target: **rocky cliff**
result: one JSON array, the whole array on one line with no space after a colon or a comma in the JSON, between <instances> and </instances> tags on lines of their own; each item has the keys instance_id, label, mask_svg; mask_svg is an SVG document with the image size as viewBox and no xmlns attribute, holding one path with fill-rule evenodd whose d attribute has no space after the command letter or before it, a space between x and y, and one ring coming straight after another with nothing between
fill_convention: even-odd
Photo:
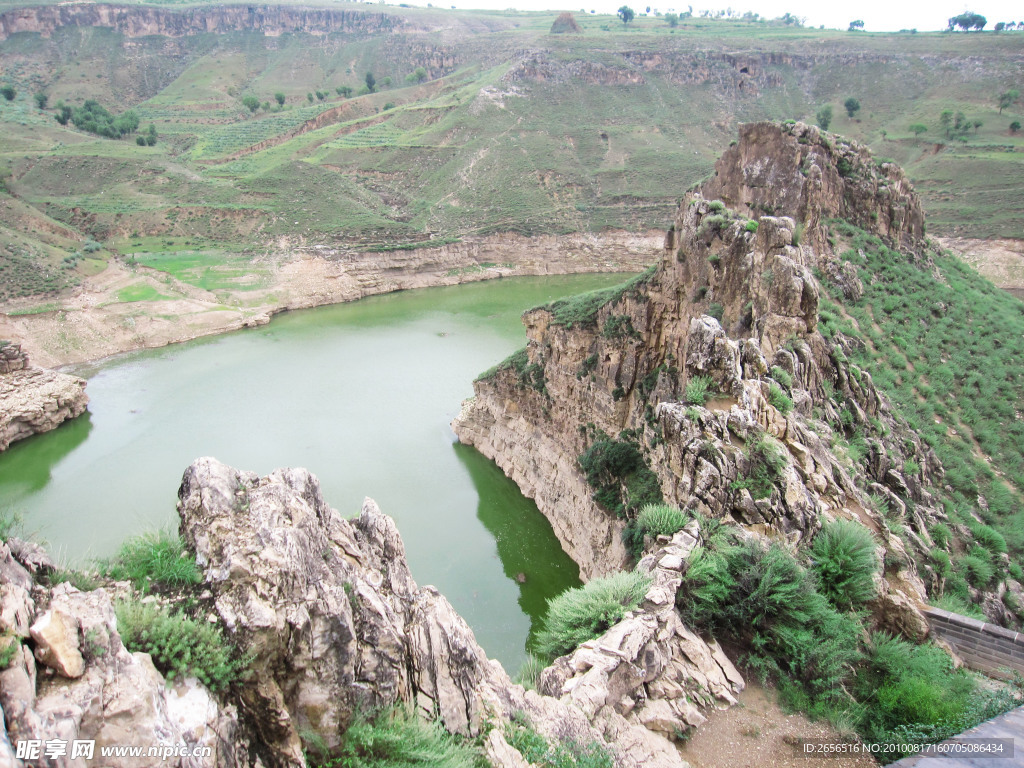
<instances>
[{"instance_id":1,"label":"rocky cliff","mask_svg":"<svg viewBox=\"0 0 1024 768\"><path fill-rule=\"evenodd\" d=\"M323 500L317 479L302 469L281 469L265 477L234 469L211 459L199 459L186 470L179 493L181 532L203 574L203 583L183 592L146 598L144 602L163 602L220 627L252 673L242 682L215 695L195 678L163 679L149 655L126 649L112 603L133 595L129 583L109 583L88 593L56 580L52 563L39 548L16 539L0 544L0 626L3 648L14 648L0 677L0 703L6 730L0 732L0 765L19 765L11 745L23 740L95 740L95 746L178 747L163 764L179 766L304 766L311 745L330 754L357 713L401 704L442 723L450 732L478 737L489 760L498 767L527 765L505 738L513 728L528 727L554 744L603 745L618 766L685 767L667 738L703 721L705 710L734 703L744 681L716 644L708 644L681 626L672 600L681 569L700 536L695 527L680 533L640 565L653 577L643 603L620 622L545 673L541 694L513 684L499 663L487 659L468 626L434 588L416 586L405 560L404 547L394 523L368 499L357 518L345 520ZM46 765L81 766L87 763L69 755ZM115 767L139 764L137 756L105 762ZM196 749L207 747L210 755L196 758Z\"/></svg>"},{"instance_id":2,"label":"rocky cliff","mask_svg":"<svg viewBox=\"0 0 1024 768\"><path fill-rule=\"evenodd\" d=\"M85 391L86 381L80 378L29 365L28 358L18 345L0 341L0 405L0 451L4 450L14 441L54 429L64 421L82 414L89 402Z\"/></svg>"},{"instance_id":3,"label":"rocky cliff","mask_svg":"<svg viewBox=\"0 0 1024 768\"><path fill-rule=\"evenodd\" d=\"M826 338L819 329L820 278L851 297L863 290L856 269L833 253L829 219L845 218L899 246L926 269L921 205L901 170L890 164L876 164L864 148L804 124L743 126L738 144L723 155L712 179L682 201L656 269L626 288L532 310L524 315L529 344L520 361L512 360L475 384L476 394L453 424L459 438L495 460L537 503L587 576L621 569L625 556L619 535L642 498L652 496L641 478L652 471L659 495L687 511L728 520L754 533L799 544L810 540L825 518L857 519L876 533L887 568L874 611L878 625L920 639L928 630L920 611L927 594L917 570L929 575L926 555L935 545L927 530L945 515L932 489L943 485L943 470L931 449L899 417L865 371L850 363L844 351L853 341L839 334ZM612 451L632 462L627 476L605 468L588 479L578 459L589 450ZM856 428L865 437L866 457L851 460L843 447ZM784 448L777 470L764 473L764 455ZM898 510L902 524L894 529L881 513L883 506Z\"/></svg>"},{"instance_id":4,"label":"rocky cliff","mask_svg":"<svg viewBox=\"0 0 1024 768\"><path fill-rule=\"evenodd\" d=\"M16 33L31 32L47 37L61 27L109 27L130 38L154 35L174 37L203 33L221 33L244 30L258 30L269 36L299 31L315 34L337 33L366 34L415 29L416 25L407 19L374 12L293 6L226 5L191 8L178 11L154 7L83 3L72 3L14 9L0 14L0 41Z\"/></svg>"}]
</instances>

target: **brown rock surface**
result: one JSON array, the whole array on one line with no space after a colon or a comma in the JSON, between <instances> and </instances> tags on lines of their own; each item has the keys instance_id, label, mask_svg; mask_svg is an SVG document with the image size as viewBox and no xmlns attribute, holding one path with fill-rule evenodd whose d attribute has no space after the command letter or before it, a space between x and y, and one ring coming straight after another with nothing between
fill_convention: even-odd
<instances>
[{"instance_id":1,"label":"brown rock surface","mask_svg":"<svg viewBox=\"0 0 1024 768\"><path fill-rule=\"evenodd\" d=\"M28 365L28 357L21 352L20 345L5 343L0 349L0 367L8 372L0 372L0 451L4 450L14 441L56 428L65 420L80 415L89 403L85 391L86 381L80 378Z\"/></svg>"}]
</instances>

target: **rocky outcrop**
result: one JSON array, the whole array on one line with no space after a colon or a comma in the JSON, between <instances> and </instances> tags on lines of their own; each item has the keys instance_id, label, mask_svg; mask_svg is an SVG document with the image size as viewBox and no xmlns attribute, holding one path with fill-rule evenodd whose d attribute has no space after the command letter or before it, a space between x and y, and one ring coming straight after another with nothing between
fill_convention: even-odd
<instances>
[{"instance_id":1,"label":"rocky outcrop","mask_svg":"<svg viewBox=\"0 0 1024 768\"><path fill-rule=\"evenodd\" d=\"M739 143L722 156L713 179L682 201L656 268L633 286L589 302L555 304L523 315L529 341L521 371L510 365L475 383L475 395L452 425L461 441L477 446L534 497L570 555L589 558L585 576L621 569L623 552L614 539L625 523L598 504L577 460L599 439L629 443L658 478L662 497L687 511L729 520L751 532L797 544L811 540L823 520L838 517L859 520L879 535L889 567L873 610L879 626L917 638L928 632L920 611L926 592L907 549L923 552L929 548L928 525L944 516L939 504L921 483L904 483L903 463L913 458L933 482L941 482L941 468L933 453L891 410L867 373L848 362L841 333L826 339L817 328L822 290L815 273L834 275L840 289L853 295L862 289L855 270L832 253L825 222L843 216L916 253L924 229L920 204L899 168L875 165L864 149L805 125L756 124L742 127ZM869 495L913 499L903 539L892 534ZM837 454L832 446L853 434L853 427L868 437L868 459L862 467ZM750 485L766 452L781 451L782 460L767 486ZM687 387L700 380L711 390L707 397L687 396ZM626 501L631 489L622 479L619 492Z\"/></svg>"},{"instance_id":2,"label":"rocky outcrop","mask_svg":"<svg viewBox=\"0 0 1024 768\"><path fill-rule=\"evenodd\" d=\"M20 345L6 343L0 350L0 370L5 369L0 375L0 451L4 450L14 441L54 429L67 419L79 416L89 403L85 391L86 381L80 378L28 365L28 357L21 352Z\"/></svg>"},{"instance_id":3,"label":"rocky outcrop","mask_svg":"<svg viewBox=\"0 0 1024 768\"><path fill-rule=\"evenodd\" d=\"M408 19L375 12L292 6L246 6L220 5L174 11L155 7L123 6L109 4L69 3L51 6L39 6L10 10L0 14L0 41L16 33L33 32L48 37L61 27L110 27L129 38L156 35L173 37L204 33L222 33L245 30L258 30L271 37L300 30L311 34L326 34L339 32L369 34L416 28Z\"/></svg>"},{"instance_id":4,"label":"rocky outcrop","mask_svg":"<svg viewBox=\"0 0 1024 768\"><path fill-rule=\"evenodd\" d=\"M887 238L901 247L912 248L920 244L924 235L924 214L920 201L902 168L894 163L876 163L867 147L802 123L778 124L761 122L740 126L740 141L727 149L717 165L715 175L701 187L706 198L722 200L729 208L754 219L766 213L789 216L806 227L806 242L822 253L828 250L827 237L823 225L827 218L841 218Z\"/></svg>"},{"instance_id":5,"label":"rocky outcrop","mask_svg":"<svg viewBox=\"0 0 1024 768\"><path fill-rule=\"evenodd\" d=\"M80 768L88 764L83 756L73 754L74 740L94 740L95 758L108 746L141 748L145 757L152 747L180 750L161 764L185 768L240 765L226 750L242 742L234 707L219 702L193 680L181 681L170 687L145 653L130 653L120 640L111 597L104 588L86 594L65 583L50 590L35 583L30 566L41 573L50 571L52 563L40 566L37 549L12 539L8 544L0 544L0 627L5 647L12 642L18 646L8 666L0 672L0 699L4 728L0 735L0 766L42 765ZM13 746L19 741L45 742L56 739L65 742L65 755L46 760L41 752L23 762L16 758ZM118 768L140 765L139 756L105 756L103 764ZM209 757L195 758L190 756L197 747L210 747ZM27 555L24 564L14 557Z\"/></svg>"},{"instance_id":6,"label":"rocky outcrop","mask_svg":"<svg viewBox=\"0 0 1024 768\"><path fill-rule=\"evenodd\" d=\"M655 553L644 558L637 567L652 575L652 582L639 608L597 639L583 643L574 653L560 658L540 675L538 690L572 703L594 718L607 708L673 740L706 721L705 710L737 704L736 695L745 687L742 677L715 641L708 643L683 624L675 607L675 596L681 581L681 572L700 537L695 521Z\"/></svg>"}]
</instances>

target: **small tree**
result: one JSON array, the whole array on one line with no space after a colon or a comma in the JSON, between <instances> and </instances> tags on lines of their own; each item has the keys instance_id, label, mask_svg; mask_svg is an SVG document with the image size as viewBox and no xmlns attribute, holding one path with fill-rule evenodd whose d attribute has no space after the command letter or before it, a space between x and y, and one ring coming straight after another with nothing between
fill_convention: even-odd
<instances>
[{"instance_id":1,"label":"small tree","mask_svg":"<svg viewBox=\"0 0 1024 768\"><path fill-rule=\"evenodd\" d=\"M367 72L365 76L365 82L367 90L371 93L375 92L376 86L376 79L372 73L373 72Z\"/></svg>"},{"instance_id":2,"label":"small tree","mask_svg":"<svg viewBox=\"0 0 1024 768\"><path fill-rule=\"evenodd\" d=\"M260 102L258 98L250 94L246 94L242 99L243 104L251 113L255 113L260 108Z\"/></svg>"},{"instance_id":3,"label":"small tree","mask_svg":"<svg viewBox=\"0 0 1024 768\"><path fill-rule=\"evenodd\" d=\"M42 110L46 109L48 98L47 94L43 92L38 92L34 95L34 99L39 109Z\"/></svg>"},{"instance_id":4,"label":"small tree","mask_svg":"<svg viewBox=\"0 0 1024 768\"><path fill-rule=\"evenodd\" d=\"M1015 89L1011 89L999 95L998 98L999 114L1001 114L1004 109L1010 107L1019 97L1019 92Z\"/></svg>"},{"instance_id":5,"label":"small tree","mask_svg":"<svg viewBox=\"0 0 1024 768\"><path fill-rule=\"evenodd\" d=\"M0 88L0 94L8 101L14 101L16 94L16 89L12 86L6 85Z\"/></svg>"},{"instance_id":6,"label":"small tree","mask_svg":"<svg viewBox=\"0 0 1024 768\"><path fill-rule=\"evenodd\" d=\"M315 98L313 93L311 92L307 92L307 99L309 103L313 103L314 99Z\"/></svg>"},{"instance_id":7,"label":"small tree","mask_svg":"<svg viewBox=\"0 0 1024 768\"><path fill-rule=\"evenodd\" d=\"M154 124L151 123L149 127L145 136L145 143L149 146L154 146L157 141L157 132Z\"/></svg>"},{"instance_id":8,"label":"small tree","mask_svg":"<svg viewBox=\"0 0 1024 768\"><path fill-rule=\"evenodd\" d=\"M831 105L825 105L816 112L816 124L824 130L827 130L831 122L833 115L833 110Z\"/></svg>"},{"instance_id":9,"label":"small tree","mask_svg":"<svg viewBox=\"0 0 1024 768\"><path fill-rule=\"evenodd\" d=\"M317 90L315 93L317 100L322 101L326 98L327 94L324 92Z\"/></svg>"},{"instance_id":10,"label":"small tree","mask_svg":"<svg viewBox=\"0 0 1024 768\"><path fill-rule=\"evenodd\" d=\"M618 9L617 14L622 21L626 25L634 19L635 13L630 7L623 5Z\"/></svg>"},{"instance_id":11,"label":"small tree","mask_svg":"<svg viewBox=\"0 0 1024 768\"><path fill-rule=\"evenodd\" d=\"M927 132L927 128L924 124L917 123L909 126L909 130L915 134L915 139L919 139L920 135Z\"/></svg>"},{"instance_id":12,"label":"small tree","mask_svg":"<svg viewBox=\"0 0 1024 768\"><path fill-rule=\"evenodd\" d=\"M276 92L274 95L275 100L279 106L283 106L286 99L286 95L282 92Z\"/></svg>"},{"instance_id":13,"label":"small tree","mask_svg":"<svg viewBox=\"0 0 1024 768\"><path fill-rule=\"evenodd\" d=\"M674 13L666 13L664 17L665 20L671 28L677 27L679 22L679 16Z\"/></svg>"},{"instance_id":14,"label":"small tree","mask_svg":"<svg viewBox=\"0 0 1024 768\"><path fill-rule=\"evenodd\" d=\"M1012 134L1015 134L1021 130L1021 124L1019 120L1015 120L1009 124L1009 129Z\"/></svg>"},{"instance_id":15,"label":"small tree","mask_svg":"<svg viewBox=\"0 0 1024 768\"><path fill-rule=\"evenodd\" d=\"M978 119L973 119L972 124L975 130L976 135L977 133L979 128L983 126L983 121L982 121Z\"/></svg>"},{"instance_id":16,"label":"small tree","mask_svg":"<svg viewBox=\"0 0 1024 768\"><path fill-rule=\"evenodd\" d=\"M411 84L424 82L428 76L424 67L417 67L415 71L405 77L406 82Z\"/></svg>"},{"instance_id":17,"label":"small tree","mask_svg":"<svg viewBox=\"0 0 1024 768\"><path fill-rule=\"evenodd\" d=\"M861 108L859 100L853 97L845 99L844 106L848 115L848 117L852 119Z\"/></svg>"},{"instance_id":18,"label":"small tree","mask_svg":"<svg viewBox=\"0 0 1024 768\"><path fill-rule=\"evenodd\" d=\"M940 123L944 128L947 138L950 136L954 113L950 110L943 110L940 115Z\"/></svg>"},{"instance_id":19,"label":"small tree","mask_svg":"<svg viewBox=\"0 0 1024 768\"><path fill-rule=\"evenodd\" d=\"M848 31L862 31L864 28L864 20L854 20L849 23Z\"/></svg>"}]
</instances>

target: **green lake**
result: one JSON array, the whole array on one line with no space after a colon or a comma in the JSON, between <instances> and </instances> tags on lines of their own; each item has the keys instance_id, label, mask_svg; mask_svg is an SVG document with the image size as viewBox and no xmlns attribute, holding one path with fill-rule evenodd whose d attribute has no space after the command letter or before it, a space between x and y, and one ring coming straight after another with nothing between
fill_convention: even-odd
<instances>
[{"instance_id":1,"label":"green lake","mask_svg":"<svg viewBox=\"0 0 1024 768\"><path fill-rule=\"evenodd\" d=\"M177 524L176 493L183 471L198 456L212 456L232 466L265 474L284 466L305 466L319 477L326 500L345 517L357 515L364 497L371 497L398 522L417 583L437 586L473 628L483 648L513 673L525 658L527 638L551 597L579 582L577 566L562 551L547 521L492 462L456 442L448 425L472 390L473 378L526 343L520 316L525 309L559 297L623 282L623 274L507 279L379 296L353 303L282 314L267 326L121 356L71 371L88 379L89 412L54 431L17 443L0 456L0 509L19 512L25 530L47 543L56 558L70 565L113 554L127 536Z\"/></svg>"}]
</instances>

